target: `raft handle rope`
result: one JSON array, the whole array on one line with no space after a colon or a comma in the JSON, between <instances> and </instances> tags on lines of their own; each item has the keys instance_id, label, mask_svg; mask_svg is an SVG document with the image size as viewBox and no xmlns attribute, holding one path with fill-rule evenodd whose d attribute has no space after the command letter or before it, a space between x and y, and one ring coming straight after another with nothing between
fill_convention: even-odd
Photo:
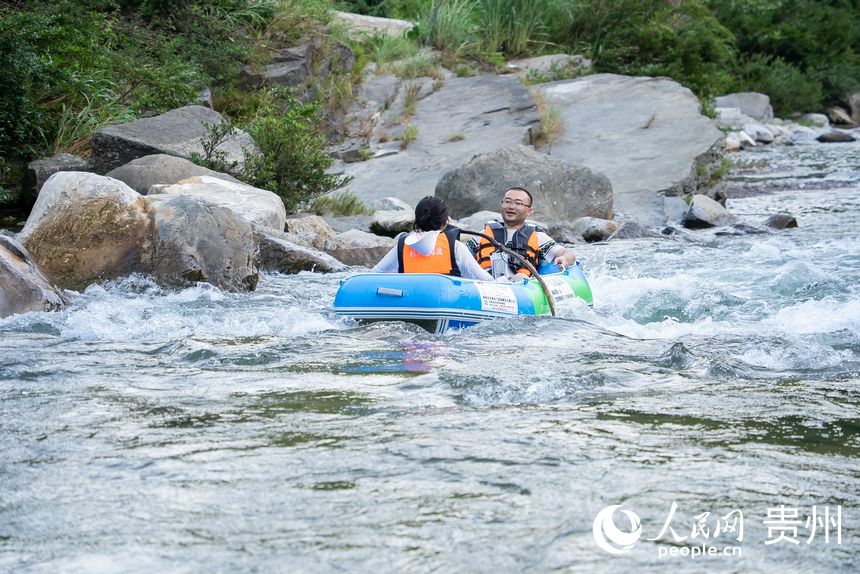
<instances>
[{"instance_id":1,"label":"raft handle rope","mask_svg":"<svg viewBox=\"0 0 860 574\"><path fill-rule=\"evenodd\" d=\"M459 233L463 234L477 236L486 239L495 247L501 251L514 257L524 264L522 265L528 269L541 286L547 298L552 317L556 317L556 312L555 303L551 291L546 284L544 280L538 273L534 266L524 257L495 240L495 238L483 233L461 229Z\"/></svg>"}]
</instances>

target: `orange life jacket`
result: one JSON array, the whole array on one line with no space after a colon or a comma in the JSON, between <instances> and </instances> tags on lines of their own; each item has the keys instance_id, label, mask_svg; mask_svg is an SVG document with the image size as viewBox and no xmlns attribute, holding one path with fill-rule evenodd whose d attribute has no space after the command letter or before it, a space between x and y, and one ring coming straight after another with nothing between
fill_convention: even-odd
<instances>
[{"instance_id":1,"label":"orange life jacket","mask_svg":"<svg viewBox=\"0 0 860 574\"><path fill-rule=\"evenodd\" d=\"M506 230L502 223L494 221L489 223L484 230L484 235L491 235L497 242L506 246L523 257L536 268L539 266L540 249L535 226L525 225L516 231L510 241L506 243ZM480 237L476 259L482 268L489 270L492 266L491 256L498 250L486 239ZM531 272L516 259L511 257L508 265L514 274L521 273L527 276L531 276Z\"/></svg>"},{"instance_id":2,"label":"orange life jacket","mask_svg":"<svg viewBox=\"0 0 860 574\"><path fill-rule=\"evenodd\" d=\"M437 273L460 277L461 273L456 262L455 243L460 234L460 228L448 226L438 235L435 247L430 255L424 256L404 243L407 234L403 233L398 238L397 246L398 260L398 273Z\"/></svg>"}]
</instances>

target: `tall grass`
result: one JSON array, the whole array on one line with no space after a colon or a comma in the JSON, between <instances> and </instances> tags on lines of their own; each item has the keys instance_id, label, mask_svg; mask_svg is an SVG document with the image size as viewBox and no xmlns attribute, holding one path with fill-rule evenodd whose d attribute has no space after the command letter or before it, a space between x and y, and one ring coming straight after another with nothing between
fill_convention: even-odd
<instances>
[{"instance_id":1,"label":"tall grass","mask_svg":"<svg viewBox=\"0 0 860 574\"><path fill-rule=\"evenodd\" d=\"M483 47L490 52L503 52L510 56L522 55L532 51L532 44L542 38L545 30L544 20L546 2L539 0L480 0L478 13Z\"/></svg>"},{"instance_id":2,"label":"tall grass","mask_svg":"<svg viewBox=\"0 0 860 574\"><path fill-rule=\"evenodd\" d=\"M474 23L475 3L471 0L432 0L428 13L422 18L419 24L419 33L423 42L435 47L444 53L448 58L461 56L474 51L476 47L476 32Z\"/></svg>"}]
</instances>

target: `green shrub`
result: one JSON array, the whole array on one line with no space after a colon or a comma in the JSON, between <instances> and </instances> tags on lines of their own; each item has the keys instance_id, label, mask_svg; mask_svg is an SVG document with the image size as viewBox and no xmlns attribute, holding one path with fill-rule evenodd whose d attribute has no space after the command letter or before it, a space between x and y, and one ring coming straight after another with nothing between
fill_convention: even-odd
<instances>
[{"instance_id":1,"label":"green shrub","mask_svg":"<svg viewBox=\"0 0 860 574\"><path fill-rule=\"evenodd\" d=\"M351 178L327 173L334 161L325 152L325 137L320 128L321 122L320 106L316 103L303 103L280 90L272 90L268 101L258 111L257 116L243 127L253 138L259 149L259 153L246 151L243 178L255 186L273 191L281 197L288 211L294 212L304 203L346 184Z\"/></svg>"}]
</instances>

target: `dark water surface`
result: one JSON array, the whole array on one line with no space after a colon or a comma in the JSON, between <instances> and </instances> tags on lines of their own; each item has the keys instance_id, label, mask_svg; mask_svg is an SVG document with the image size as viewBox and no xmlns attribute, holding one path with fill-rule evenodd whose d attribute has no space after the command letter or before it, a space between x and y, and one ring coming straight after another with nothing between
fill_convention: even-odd
<instances>
[{"instance_id":1,"label":"dark water surface","mask_svg":"<svg viewBox=\"0 0 860 574\"><path fill-rule=\"evenodd\" d=\"M596 297L593 310L573 302L558 318L499 321L442 337L400 324L361 326L335 318L329 309L340 275L265 276L254 294L227 294L205 286L168 293L140 277L88 288L61 314L29 314L0 320L0 571L21 572L665 572L856 572L860 557L860 144L802 146L734 157L756 167L737 174L780 191L731 201L732 211L756 225L779 210L794 213L801 227L779 233L727 236L702 231L685 238L626 241L577 247ZM616 556L598 548L592 529L596 515L608 505L621 505L611 520L622 532L633 530L623 511L633 511L641 522L641 535L630 550ZM741 555L690 556L702 543L720 553L737 545ZM742 512L743 537L723 529Z\"/></svg>"}]
</instances>

